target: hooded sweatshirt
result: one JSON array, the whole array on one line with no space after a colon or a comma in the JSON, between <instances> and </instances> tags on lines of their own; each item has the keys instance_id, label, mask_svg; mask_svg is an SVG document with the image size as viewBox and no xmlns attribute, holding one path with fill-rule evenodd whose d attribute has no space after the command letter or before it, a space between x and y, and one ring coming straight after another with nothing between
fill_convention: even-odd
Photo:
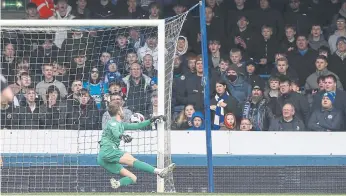
<instances>
[{"instance_id":1,"label":"hooded sweatshirt","mask_svg":"<svg viewBox=\"0 0 346 196\"><path fill-rule=\"evenodd\" d=\"M188 130L205 130L204 119L204 115L200 112L196 112L192 115L191 122L193 126ZM194 124L194 120L197 116L198 117L202 119L202 123L200 127L195 127Z\"/></svg>"}]
</instances>

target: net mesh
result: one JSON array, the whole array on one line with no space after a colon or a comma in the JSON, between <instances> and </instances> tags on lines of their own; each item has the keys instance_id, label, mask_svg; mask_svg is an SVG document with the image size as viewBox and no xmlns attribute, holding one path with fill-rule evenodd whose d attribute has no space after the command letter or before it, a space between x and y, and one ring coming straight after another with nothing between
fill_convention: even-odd
<instances>
[{"instance_id":1,"label":"net mesh","mask_svg":"<svg viewBox=\"0 0 346 196\"><path fill-rule=\"evenodd\" d=\"M12 104L2 99L1 108L1 139L2 158L4 163L1 179L1 192L98 192L109 191L109 185L105 183L105 179L109 179L111 175L97 166L96 158L99 147L98 142L101 138L102 128L110 118L106 108L109 103L114 102L125 106L125 122L138 122L157 114L157 99L155 95L159 85L165 85L165 113L168 118L165 127L165 167L171 163L170 148L171 105L173 70L176 43L188 11L183 14L166 20L165 33L165 77L165 84L157 84L157 70L164 67L157 64L158 56L157 43L158 27L134 27L130 26L124 27L52 27L40 27L1 27L1 42L3 54L1 60L1 70L16 95ZM143 130L128 131L134 139L130 144L121 144L124 150L151 164L156 165L157 141L156 125L152 125ZM156 191L156 179L138 172L139 183L121 191ZM173 176L171 173L165 180L165 192L175 192Z\"/></svg>"}]
</instances>

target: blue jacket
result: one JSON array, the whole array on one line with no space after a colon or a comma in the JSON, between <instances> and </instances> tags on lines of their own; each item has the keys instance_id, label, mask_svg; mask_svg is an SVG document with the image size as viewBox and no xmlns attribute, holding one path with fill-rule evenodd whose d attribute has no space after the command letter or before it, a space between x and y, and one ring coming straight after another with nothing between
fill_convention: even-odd
<instances>
[{"instance_id":1,"label":"blue jacket","mask_svg":"<svg viewBox=\"0 0 346 196\"><path fill-rule=\"evenodd\" d=\"M233 82L229 81L226 75L223 75L223 78L226 83L227 83L227 87L232 96L236 98L239 103L239 104L243 104L248 98L251 94L251 85L246 82L244 76L240 75L238 75L238 78Z\"/></svg>"},{"instance_id":2,"label":"blue jacket","mask_svg":"<svg viewBox=\"0 0 346 196\"><path fill-rule=\"evenodd\" d=\"M205 130L204 117L204 116L200 111L199 113L198 111L194 113L192 117L191 122L193 125L194 118L199 117L202 119L202 123L200 127L195 127L194 125L190 128L188 129L191 130Z\"/></svg>"}]
</instances>

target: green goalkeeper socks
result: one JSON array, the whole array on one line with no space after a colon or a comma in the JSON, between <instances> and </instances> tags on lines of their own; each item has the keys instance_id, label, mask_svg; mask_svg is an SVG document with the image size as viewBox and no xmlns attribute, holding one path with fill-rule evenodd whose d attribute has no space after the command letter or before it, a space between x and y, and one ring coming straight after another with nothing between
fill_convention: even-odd
<instances>
[{"instance_id":1,"label":"green goalkeeper socks","mask_svg":"<svg viewBox=\"0 0 346 196\"><path fill-rule=\"evenodd\" d=\"M124 177L119 180L120 184L120 186L127 186L131 184L132 184L136 183L129 177Z\"/></svg>"},{"instance_id":2,"label":"green goalkeeper socks","mask_svg":"<svg viewBox=\"0 0 346 196\"><path fill-rule=\"evenodd\" d=\"M142 162L138 160L136 160L135 162L134 160L133 167L139 170L144 171L150 173L154 173L155 168L152 166L144 162Z\"/></svg>"}]
</instances>

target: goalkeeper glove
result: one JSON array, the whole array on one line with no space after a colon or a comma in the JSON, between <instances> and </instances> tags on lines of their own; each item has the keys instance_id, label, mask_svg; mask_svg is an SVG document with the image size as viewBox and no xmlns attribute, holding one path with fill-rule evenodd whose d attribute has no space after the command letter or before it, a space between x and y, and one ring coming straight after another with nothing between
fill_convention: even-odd
<instances>
[{"instance_id":1,"label":"goalkeeper glove","mask_svg":"<svg viewBox=\"0 0 346 196\"><path fill-rule=\"evenodd\" d=\"M129 135L121 135L120 138L122 140L126 143L130 143L131 142L133 138Z\"/></svg>"},{"instance_id":2,"label":"goalkeeper glove","mask_svg":"<svg viewBox=\"0 0 346 196\"><path fill-rule=\"evenodd\" d=\"M159 121L164 121L164 123L167 119L166 116L162 115L158 115L160 116L153 116L150 120L151 123Z\"/></svg>"}]
</instances>

